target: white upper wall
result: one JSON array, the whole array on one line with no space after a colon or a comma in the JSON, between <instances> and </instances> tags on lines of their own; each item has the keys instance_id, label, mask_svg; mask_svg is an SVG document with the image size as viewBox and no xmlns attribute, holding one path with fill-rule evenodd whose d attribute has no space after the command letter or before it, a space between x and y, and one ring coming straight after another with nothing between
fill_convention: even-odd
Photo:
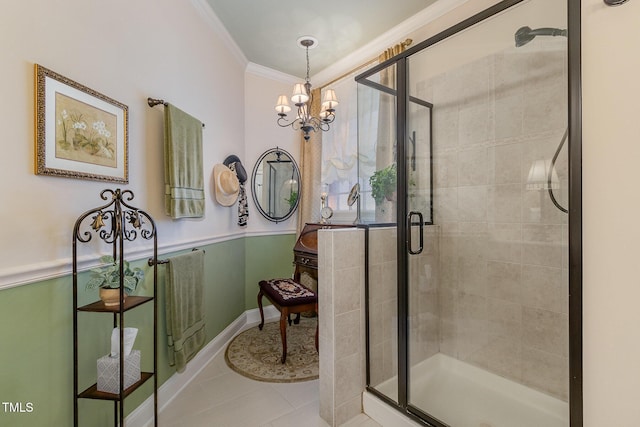
<instances>
[{"instance_id":1,"label":"white upper wall","mask_svg":"<svg viewBox=\"0 0 640 427\"><path fill-rule=\"evenodd\" d=\"M266 219L259 212L253 201L251 185L253 169L258 159L266 150L277 147L283 149L291 154L299 167L301 136L301 131L293 131L290 127L281 128L275 123L278 117L275 108L278 96L284 94L290 98L294 83L300 82L295 77L250 63L245 74L245 121L246 155L242 160L249 176L246 187L249 204L249 220L246 228L248 233L257 234L294 233L296 229L297 215L293 215L288 219L277 224ZM288 117L292 118L293 112Z\"/></svg>"},{"instance_id":2,"label":"white upper wall","mask_svg":"<svg viewBox=\"0 0 640 427\"><path fill-rule=\"evenodd\" d=\"M236 233L243 233L236 224L237 211L214 204L211 182L213 166L232 152L243 158L245 153L244 69L246 65L190 3L167 0L151 0L96 2L66 0L62 3L23 0L5 7L0 19L0 68L2 72L0 87L4 102L0 104L5 152L0 158L0 192L3 196L0 209L0 244L2 248L0 260L0 288L70 271L72 229L76 219L81 213L102 203L98 195L104 188L128 188L136 195L133 204L148 211L157 222L160 248L167 250L228 237ZM34 175L34 66L39 64L129 106L129 185ZM202 219L170 220L163 211L163 107L149 108L146 102L148 96L165 99L204 122L203 145L206 200L206 217Z\"/></svg>"}]
</instances>

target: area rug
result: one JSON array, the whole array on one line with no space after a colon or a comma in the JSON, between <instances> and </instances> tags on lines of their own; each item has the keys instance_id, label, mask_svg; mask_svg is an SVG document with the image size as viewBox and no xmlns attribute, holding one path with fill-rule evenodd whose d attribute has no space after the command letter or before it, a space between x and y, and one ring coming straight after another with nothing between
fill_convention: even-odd
<instances>
[{"instance_id":1,"label":"area rug","mask_svg":"<svg viewBox=\"0 0 640 427\"><path fill-rule=\"evenodd\" d=\"M282 346L279 325L279 321L265 324L262 331L256 326L237 335L228 345L225 354L225 359L229 367L243 376L259 381L285 383L307 381L319 378L318 354L315 348L315 334L317 322L317 318L301 318L300 324L287 326L287 356L285 364L281 364Z\"/></svg>"}]
</instances>

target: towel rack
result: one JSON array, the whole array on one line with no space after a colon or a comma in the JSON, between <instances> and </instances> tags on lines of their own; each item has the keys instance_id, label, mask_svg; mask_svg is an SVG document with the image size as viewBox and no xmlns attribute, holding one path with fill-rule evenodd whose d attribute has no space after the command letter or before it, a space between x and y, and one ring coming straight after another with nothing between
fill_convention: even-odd
<instances>
[{"instance_id":1,"label":"towel rack","mask_svg":"<svg viewBox=\"0 0 640 427\"><path fill-rule=\"evenodd\" d=\"M148 96L147 102L150 108L151 107L152 108L156 106L156 105L160 105L167 106L168 104L168 102L167 102L162 99L157 99L149 97ZM202 122L202 127L205 128L205 124L203 123Z\"/></svg>"},{"instance_id":2,"label":"towel rack","mask_svg":"<svg viewBox=\"0 0 640 427\"><path fill-rule=\"evenodd\" d=\"M156 259L155 263L153 258L149 258L148 260L148 264L149 266L153 266L154 264L158 265L163 264L167 264L169 261L169 259L157 260ZM207 252L203 249L194 248L193 247L192 252L195 251L200 250L204 253L206 253Z\"/></svg>"}]
</instances>

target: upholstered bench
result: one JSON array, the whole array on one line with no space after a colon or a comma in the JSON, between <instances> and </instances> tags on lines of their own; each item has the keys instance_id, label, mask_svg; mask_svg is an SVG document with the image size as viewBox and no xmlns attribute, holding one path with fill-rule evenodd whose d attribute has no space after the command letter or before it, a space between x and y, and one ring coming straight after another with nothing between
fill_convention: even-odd
<instances>
[{"instance_id":1,"label":"upholstered bench","mask_svg":"<svg viewBox=\"0 0 640 427\"><path fill-rule=\"evenodd\" d=\"M257 298L261 319L258 329L262 330L264 323L264 318L262 302L262 297L266 296L271 303L280 311L280 329L283 351L281 362L285 364L287 353L287 343L286 334L287 322L291 325L290 315L310 311L317 311L317 294L305 286L291 279L272 279L259 281L259 292ZM315 345L317 351L318 349L318 329L316 326Z\"/></svg>"}]
</instances>

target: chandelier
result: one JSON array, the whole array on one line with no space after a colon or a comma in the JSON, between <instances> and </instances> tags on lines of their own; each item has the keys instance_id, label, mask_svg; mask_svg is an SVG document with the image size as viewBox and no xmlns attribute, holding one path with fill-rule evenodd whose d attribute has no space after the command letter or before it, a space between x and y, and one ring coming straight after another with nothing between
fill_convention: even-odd
<instances>
[{"instance_id":1,"label":"chandelier","mask_svg":"<svg viewBox=\"0 0 640 427\"><path fill-rule=\"evenodd\" d=\"M311 131L316 132L319 130L326 131L330 130L330 124L335 120L335 108L338 104L334 89L325 89L320 112L318 117L311 116L311 107L312 103L311 86L309 75L310 71L309 60L309 48L314 48L317 44L317 40L310 36L304 36L297 40L300 47L306 49L306 74L305 83L298 83L294 85L293 93L291 99L297 109L297 115L294 121L287 121L287 113L291 111L288 99L286 95L279 95L275 109L276 109L278 116L277 122L279 126L284 127L290 126L295 130L302 130L305 141L309 141Z\"/></svg>"}]
</instances>

